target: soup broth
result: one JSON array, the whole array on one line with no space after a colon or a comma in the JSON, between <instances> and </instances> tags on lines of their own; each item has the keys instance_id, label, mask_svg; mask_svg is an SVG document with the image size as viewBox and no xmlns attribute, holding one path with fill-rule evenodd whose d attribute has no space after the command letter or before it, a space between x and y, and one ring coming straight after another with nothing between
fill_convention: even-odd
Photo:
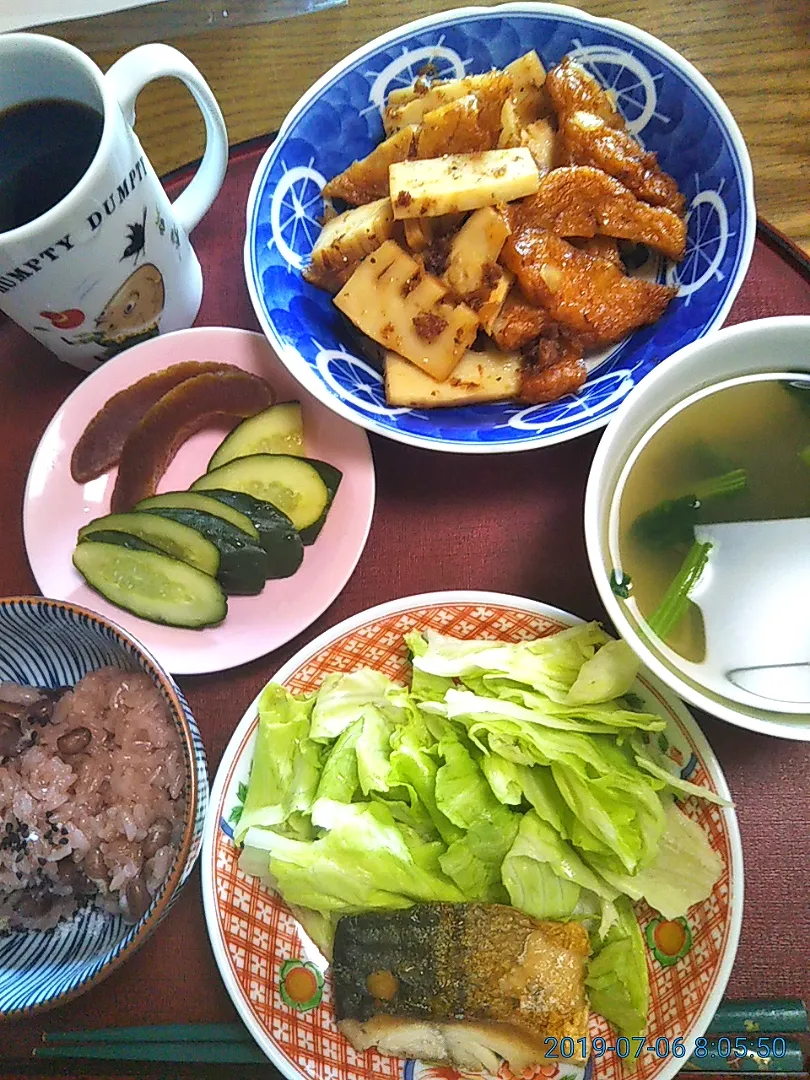
<instances>
[{"instance_id":1,"label":"soup broth","mask_svg":"<svg viewBox=\"0 0 810 1080\"><path fill-rule=\"evenodd\" d=\"M713 556L707 545L697 545L694 528L707 524L806 519L810 535L810 377L795 376L728 386L704 397L679 412L652 437L632 467L618 499L619 583L646 629L687 660L700 664L705 658L705 637L701 608L687 597L700 580L701 598L713 588L712 575L705 572ZM768 573L766 566L751 570Z\"/></svg>"}]
</instances>

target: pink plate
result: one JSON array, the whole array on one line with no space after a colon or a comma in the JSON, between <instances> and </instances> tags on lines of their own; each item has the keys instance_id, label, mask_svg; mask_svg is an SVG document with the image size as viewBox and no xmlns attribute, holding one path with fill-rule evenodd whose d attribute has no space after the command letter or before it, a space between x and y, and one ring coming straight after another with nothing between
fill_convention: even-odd
<instances>
[{"instance_id":1,"label":"pink plate","mask_svg":"<svg viewBox=\"0 0 810 1080\"><path fill-rule=\"evenodd\" d=\"M348 581L364 548L373 513L375 490L373 462L366 434L320 404L293 380L261 334L230 328L193 328L154 338L107 362L78 386L55 415L38 446L29 473L24 500L24 537L29 563L43 595L88 607L130 631L174 674L208 673L235 667L277 649L306 628L332 603ZM143 376L178 362L194 359L224 361L267 378L280 400L299 400L303 408L306 454L328 462L342 471L343 479L318 541L305 549L304 562L291 578L267 582L261 595L229 598L229 614L220 626L198 630L177 629L152 623L118 608L89 588L72 565L71 557L79 527L108 511L116 470L86 484L77 484L70 475L70 453L88 422L111 396ZM227 429L221 426L199 432L183 446L157 488L161 492L186 488L200 475Z\"/></svg>"},{"instance_id":2,"label":"pink plate","mask_svg":"<svg viewBox=\"0 0 810 1080\"><path fill-rule=\"evenodd\" d=\"M468 1080L454 1070L354 1050L336 1029L328 964L279 897L240 870L232 833L244 801L257 726L257 697L247 710L224 753L213 787L205 826L201 862L203 900L213 952L230 997L259 1046L288 1080ZM683 804L687 813L701 824L724 867L710 897L689 909L688 917L666 922L642 902L635 909L645 939L650 983L650 1005L644 1047L632 1044L630 1061L615 1033L597 1014L591 1014L590 1035L605 1037L606 1053L593 1057L585 1071L563 1060L536 1067L517 1078L504 1066L496 1080L623 1080L633 1069L633 1080L671 1080L705 1030L722 997L734 960L742 917L743 893L742 851L735 811L688 797ZM393 601L353 616L306 645L273 678L295 692L313 692L329 672L371 667L400 682L407 681L409 668L403 635L413 629L432 628L456 638L512 641L549 635L581 620L561 611L527 599L474 590L421 595ZM658 680L643 669L634 687L643 708L660 714L668 722L659 744L678 765L682 775L728 798L728 789L716 758L690 713Z\"/></svg>"}]
</instances>

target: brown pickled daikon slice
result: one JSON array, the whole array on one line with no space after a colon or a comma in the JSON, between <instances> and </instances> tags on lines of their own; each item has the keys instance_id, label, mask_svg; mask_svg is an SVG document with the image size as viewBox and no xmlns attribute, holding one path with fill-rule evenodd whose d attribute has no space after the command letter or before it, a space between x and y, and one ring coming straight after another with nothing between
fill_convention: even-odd
<instances>
[{"instance_id":1,"label":"brown pickled daikon slice","mask_svg":"<svg viewBox=\"0 0 810 1080\"><path fill-rule=\"evenodd\" d=\"M91 420L77 442L71 457L71 475L76 482L85 483L101 475L118 463L126 439L148 410L168 392L187 379L208 372L241 370L234 365L211 361L187 361L175 364L148 375L114 395Z\"/></svg>"},{"instance_id":2,"label":"brown pickled daikon slice","mask_svg":"<svg viewBox=\"0 0 810 1080\"><path fill-rule=\"evenodd\" d=\"M182 444L194 433L209 425L224 420L243 419L262 411L274 402L274 394L270 386L260 377L237 369L233 371L204 373L187 379L164 395L150 408L128 436L121 452L117 478L111 501L111 510L115 513L129 511L138 502L155 494L157 485Z\"/></svg>"}]
</instances>

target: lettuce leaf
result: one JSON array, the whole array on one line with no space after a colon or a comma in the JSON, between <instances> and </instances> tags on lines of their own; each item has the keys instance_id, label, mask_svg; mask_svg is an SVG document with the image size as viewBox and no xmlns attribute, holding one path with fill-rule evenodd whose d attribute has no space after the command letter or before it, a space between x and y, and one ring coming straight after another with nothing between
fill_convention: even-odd
<instances>
[{"instance_id":1,"label":"lettuce leaf","mask_svg":"<svg viewBox=\"0 0 810 1080\"><path fill-rule=\"evenodd\" d=\"M363 729L363 717L358 717L340 735L325 760L317 788L312 810L313 821L317 825L321 825L319 807L320 800L351 803L359 789L359 779L356 749L356 745Z\"/></svg>"},{"instance_id":2,"label":"lettuce leaf","mask_svg":"<svg viewBox=\"0 0 810 1080\"><path fill-rule=\"evenodd\" d=\"M571 839L574 822L572 813L557 787L550 767L538 765L533 767L517 766L519 779L524 797L540 818L548 824L564 839Z\"/></svg>"},{"instance_id":3,"label":"lettuce leaf","mask_svg":"<svg viewBox=\"0 0 810 1080\"><path fill-rule=\"evenodd\" d=\"M387 795L372 793L371 800L375 802L382 802L396 822L403 835L413 834L421 840L427 842L433 842L441 839L430 817L419 800L414 798L411 802L404 799L395 799ZM445 851L445 844L441 842L441 851Z\"/></svg>"},{"instance_id":4,"label":"lettuce leaf","mask_svg":"<svg viewBox=\"0 0 810 1080\"><path fill-rule=\"evenodd\" d=\"M646 1027L649 996L649 983L645 949L639 925L630 901L624 896L614 902L619 921L607 933L604 945L590 963L586 981L592 1009L600 1013L624 1035L630 1038L641 1035Z\"/></svg>"},{"instance_id":5,"label":"lettuce leaf","mask_svg":"<svg viewBox=\"0 0 810 1080\"><path fill-rule=\"evenodd\" d=\"M446 678L458 678L480 674L500 674L525 684L563 704L584 663L594 656L597 649L610 640L596 622L572 627L540 639L510 644L496 642L453 639L428 629L424 636L427 648L417 651L412 645L414 670Z\"/></svg>"},{"instance_id":6,"label":"lettuce leaf","mask_svg":"<svg viewBox=\"0 0 810 1080\"><path fill-rule=\"evenodd\" d=\"M580 900L583 888L608 901L614 900L618 894L617 890L598 877L567 842L532 810L522 816L516 839L503 860L501 874L512 904L537 919L570 920Z\"/></svg>"},{"instance_id":7,"label":"lettuce leaf","mask_svg":"<svg viewBox=\"0 0 810 1080\"><path fill-rule=\"evenodd\" d=\"M438 809L458 828L467 830L484 816L488 816L494 806L499 805L471 753L459 738L448 732L438 745L438 752L443 761L436 774L435 787L435 798Z\"/></svg>"},{"instance_id":8,"label":"lettuce leaf","mask_svg":"<svg viewBox=\"0 0 810 1080\"><path fill-rule=\"evenodd\" d=\"M374 670L365 668L345 674L338 673L326 675L315 697L312 713L312 724L310 736L313 740L327 742L339 736L346 727L356 719L365 705L385 707L387 703L387 695L395 686L388 677Z\"/></svg>"},{"instance_id":9,"label":"lettuce leaf","mask_svg":"<svg viewBox=\"0 0 810 1080\"><path fill-rule=\"evenodd\" d=\"M310 722L314 701L312 697L296 697L281 686L271 683L263 690L258 703L259 720L248 788L241 816L234 834L235 843L240 843L251 826L275 826L281 824L293 813L309 811L315 796L320 772L320 748L310 740Z\"/></svg>"},{"instance_id":10,"label":"lettuce leaf","mask_svg":"<svg viewBox=\"0 0 810 1080\"><path fill-rule=\"evenodd\" d=\"M639 867L649 850L653 834L661 835L664 829L664 814L662 805L655 794L644 783L622 784L619 777L608 774L586 779L576 770L561 762L551 764L552 774L563 798L571 810L577 826L572 832L573 843L588 850L606 850L617 858L624 869L631 873ZM647 817L652 811L652 821Z\"/></svg>"},{"instance_id":11,"label":"lettuce leaf","mask_svg":"<svg viewBox=\"0 0 810 1080\"><path fill-rule=\"evenodd\" d=\"M502 804L516 806L521 804L523 797L521 766L495 753L485 753L478 762L493 794Z\"/></svg>"},{"instance_id":12,"label":"lettuce leaf","mask_svg":"<svg viewBox=\"0 0 810 1080\"><path fill-rule=\"evenodd\" d=\"M467 899L491 903L505 903L509 901L501 879L502 863L518 830L520 815L512 813L502 806L495 817L474 823L463 837L453 842L439 858L441 869L462 891Z\"/></svg>"},{"instance_id":13,"label":"lettuce leaf","mask_svg":"<svg viewBox=\"0 0 810 1080\"><path fill-rule=\"evenodd\" d=\"M628 644L620 640L608 640L594 655L583 664L568 692L566 702L572 705L606 703L623 696L630 690L638 674L640 663Z\"/></svg>"},{"instance_id":14,"label":"lettuce leaf","mask_svg":"<svg viewBox=\"0 0 810 1080\"><path fill-rule=\"evenodd\" d=\"M390 761L390 740L394 725L383 713L380 709L372 705L367 705L361 710L362 727L355 743L355 749L359 783L363 794L367 796L372 791L387 791L389 787Z\"/></svg>"},{"instance_id":15,"label":"lettuce leaf","mask_svg":"<svg viewBox=\"0 0 810 1080\"><path fill-rule=\"evenodd\" d=\"M490 697L522 707L532 713L531 719L546 726L563 730L596 734L619 734L626 728L636 728L648 731L660 731L666 727L666 721L659 715L642 711L628 709L614 700L595 704L563 704L555 702L546 696L516 682L499 676L482 675L461 679L465 688L480 697ZM525 719L529 718L516 712L515 716Z\"/></svg>"},{"instance_id":16,"label":"lettuce leaf","mask_svg":"<svg viewBox=\"0 0 810 1080\"><path fill-rule=\"evenodd\" d=\"M250 829L245 839L245 850L253 849L252 859L256 859L256 850L266 852L268 865L264 878L281 892L287 902L323 912L343 912L405 907L416 901L438 901L461 902L466 897L447 877L424 867L431 860L416 859L388 808L380 802L351 804L333 803L329 807L331 826L324 836L309 843L286 838L266 829Z\"/></svg>"},{"instance_id":17,"label":"lettuce leaf","mask_svg":"<svg viewBox=\"0 0 810 1080\"><path fill-rule=\"evenodd\" d=\"M391 768L388 781L393 785L402 785L407 787L425 808L442 840L448 845L461 837L463 830L452 823L437 805L435 792L436 778L439 768L437 745L422 716L418 712L410 717L408 723L396 729L391 736L392 751L389 759Z\"/></svg>"},{"instance_id":18,"label":"lettuce leaf","mask_svg":"<svg viewBox=\"0 0 810 1080\"><path fill-rule=\"evenodd\" d=\"M438 746L438 751L444 762L436 774L435 794L437 807L456 828L464 830L464 834L448 846L447 853L439 859L443 870L458 885L469 899L494 902L505 898L500 876L501 864L518 830L519 816L498 801L472 753L458 736L448 729Z\"/></svg>"},{"instance_id":19,"label":"lettuce leaf","mask_svg":"<svg viewBox=\"0 0 810 1080\"><path fill-rule=\"evenodd\" d=\"M640 775L630 755L617 747L616 742L610 735L584 733L573 730L559 730L539 722L534 710L497 698L483 697L466 690L449 689L445 695L444 710L448 719L463 722L471 739L480 739L482 735L492 732L513 737L536 763L548 765L553 761L564 761L585 773L586 766L601 774L617 771L634 776Z\"/></svg>"},{"instance_id":20,"label":"lettuce leaf","mask_svg":"<svg viewBox=\"0 0 810 1080\"><path fill-rule=\"evenodd\" d=\"M597 856L586 857L590 863L611 885L634 901L644 899L666 919L673 919L687 914L689 908L707 897L722 873L722 859L712 848L705 831L671 801L665 812L666 826L651 863L633 875L617 873Z\"/></svg>"},{"instance_id":21,"label":"lettuce leaf","mask_svg":"<svg viewBox=\"0 0 810 1080\"><path fill-rule=\"evenodd\" d=\"M718 805L726 807L733 805L730 801L716 794L707 788L682 779L674 762L658 749L654 742L644 743L640 737L634 736L631 741L636 763L639 767L663 782L661 786L669 789L677 795L693 795Z\"/></svg>"}]
</instances>

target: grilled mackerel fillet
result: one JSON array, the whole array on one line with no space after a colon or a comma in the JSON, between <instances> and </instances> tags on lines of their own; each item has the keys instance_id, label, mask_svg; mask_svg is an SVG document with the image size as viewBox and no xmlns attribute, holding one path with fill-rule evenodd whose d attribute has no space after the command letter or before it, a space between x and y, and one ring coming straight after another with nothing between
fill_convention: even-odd
<instances>
[{"instance_id":1,"label":"grilled mackerel fillet","mask_svg":"<svg viewBox=\"0 0 810 1080\"><path fill-rule=\"evenodd\" d=\"M579 923L540 922L509 906L473 904L420 904L403 911L341 917L337 925L333 958L336 1015L339 1029L359 1052L374 1046L382 1053L495 1074L504 1059L515 1073L550 1057L549 1050L567 1035L574 1041L573 1063L584 1063L589 1009L584 984L586 962L590 952L587 933Z\"/></svg>"}]
</instances>

